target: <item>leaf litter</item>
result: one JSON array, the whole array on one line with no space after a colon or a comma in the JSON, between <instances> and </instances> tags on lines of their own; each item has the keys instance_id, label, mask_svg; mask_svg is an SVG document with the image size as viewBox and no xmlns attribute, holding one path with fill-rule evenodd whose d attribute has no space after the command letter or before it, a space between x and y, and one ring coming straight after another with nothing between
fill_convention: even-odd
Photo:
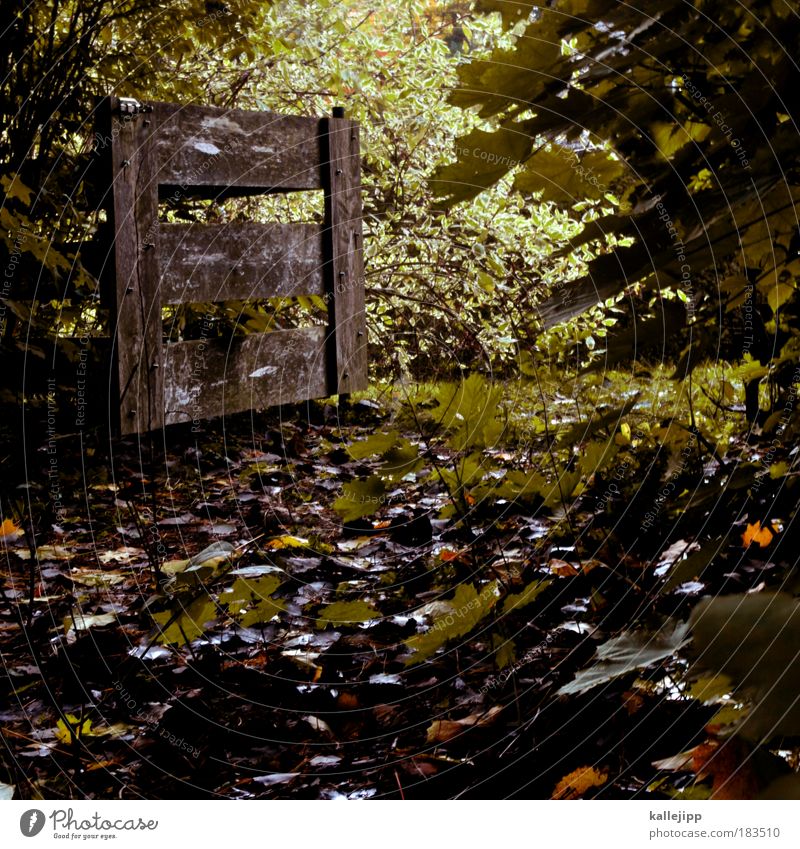
<instances>
[{"instance_id":1,"label":"leaf litter","mask_svg":"<svg viewBox=\"0 0 800 849\"><path fill-rule=\"evenodd\" d=\"M476 459L454 467L473 493L461 500L446 473L432 483L431 462L416 433L381 433L373 425L327 420L323 408L314 421L297 417L267 425L254 446L252 430L208 426L200 437L176 439L167 456L132 478L139 452L130 442L115 454L114 476L126 484L89 486L92 531L79 503L72 504L58 534L39 519L35 560L17 524L5 519L0 535L7 555L0 640L8 664L2 692L13 708L2 715L4 738L18 756L38 758L34 791L54 797L103 796L122 783L128 796L362 797L398 795L398 781L405 797L481 796L499 763L511 765L492 780L491 795L512 795L535 774L530 796L572 798L588 794L655 795L660 763L707 740L706 726L720 705L672 698L670 687L689 637L681 587L760 577L752 561L776 536L758 521L716 540L664 542L658 557L634 559L608 548L582 558L548 487L529 472L481 479ZM727 694L739 687L741 699L763 696L761 679L746 679L734 661L717 660L710 630L725 612L709 606L692 621L711 650L694 667L729 675ZM464 455L496 438L492 417L482 414L448 421ZM767 734L762 716L742 711L749 737ZM744 629L761 614L746 597L736 610ZM754 595L773 611L776 630L789 601ZM573 738L583 741L570 766L560 749ZM26 633L51 642L49 653L31 647ZM738 570L730 558L744 544L750 552ZM47 563L30 592L31 562ZM623 744L609 757L607 739L614 731ZM650 610L632 630L630 611ZM657 729L674 728L669 741Z\"/></svg>"}]
</instances>

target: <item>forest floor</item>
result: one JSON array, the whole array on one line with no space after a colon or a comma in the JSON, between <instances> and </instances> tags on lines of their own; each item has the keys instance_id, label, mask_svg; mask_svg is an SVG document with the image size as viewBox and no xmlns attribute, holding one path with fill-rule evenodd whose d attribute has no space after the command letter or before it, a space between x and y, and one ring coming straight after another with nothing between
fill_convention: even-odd
<instances>
[{"instance_id":1,"label":"forest floor","mask_svg":"<svg viewBox=\"0 0 800 849\"><path fill-rule=\"evenodd\" d=\"M375 518L344 522L332 508L343 482L371 472L374 463L352 457L346 446L373 433L385 415L376 405L360 402L340 422L332 406L310 405L283 417L277 411L204 425L200 434L176 427L166 448L130 439L103 444L100 437L69 437L28 452L26 475L40 485L21 490L16 513L4 515L0 614L2 762L21 796L29 798L368 798L629 797L669 798L678 786L654 765L693 747L715 745L709 722L717 709L690 697L675 682L686 661L661 654L647 670L631 668L602 688L558 694L594 657L597 644L650 616L684 612L704 587L754 587L775 567L755 549L745 555L733 545L699 583L691 569L665 593L654 593L666 568L693 542L681 539L656 557L605 536L576 550L590 513L568 520L556 510L500 504L467 525L437 518L446 498L412 476L387 495ZM37 510L53 455L57 458L59 511Z\"/></svg>"}]
</instances>

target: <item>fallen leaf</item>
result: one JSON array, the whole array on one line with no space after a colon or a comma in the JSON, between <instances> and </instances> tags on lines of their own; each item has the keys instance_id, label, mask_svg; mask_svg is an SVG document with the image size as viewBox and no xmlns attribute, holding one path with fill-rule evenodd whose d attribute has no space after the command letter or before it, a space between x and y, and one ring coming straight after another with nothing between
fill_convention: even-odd
<instances>
[{"instance_id":1,"label":"fallen leaf","mask_svg":"<svg viewBox=\"0 0 800 849\"><path fill-rule=\"evenodd\" d=\"M286 782L298 777L298 775L294 773L273 773L267 775L254 777L253 780L254 781L265 786L270 786L272 785Z\"/></svg>"},{"instance_id":2,"label":"fallen leaf","mask_svg":"<svg viewBox=\"0 0 800 849\"><path fill-rule=\"evenodd\" d=\"M316 626L321 629L329 625L337 626L364 622L374 619L380 618L380 613L365 601L356 601L354 602L336 602L326 606L320 611Z\"/></svg>"},{"instance_id":3,"label":"fallen leaf","mask_svg":"<svg viewBox=\"0 0 800 849\"><path fill-rule=\"evenodd\" d=\"M752 524L748 524L742 535L743 547L747 548L755 541L760 547L765 548L770 545L773 538L773 533L767 528L762 528L759 520Z\"/></svg>"},{"instance_id":4,"label":"fallen leaf","mask_svg":"<svg viewBox=\"0 0 800 849\"><path fill-rule=\"evenodd\" d=\"M630 716L641 710L645 703L643 696L639 693L629 689L622 694L623 706L628 714Z\"/></svg>"},{"instance_id":5,"label":"fallen leaf","mask_svg":"<svg viewBox=\"0 0 800 849\"><path fill-rule=\"evenodd\" d=\"M574 680L559 688L558 695L580 694L601 684L605 684L616 678L670 657L688 641L688 624L679 622L671 627L667 626L657 633L641 632L625 632L598 647L596 664L578 672Z\"/></svg>"},{"instance_id":6,"label":"fallen leaf","mask_svg":"<svg viewBox=\"0 0 800 849\"><path fill-rule=\"evenodd\" d=\"M72 552L63 546L51 545L40 546L37 550L37 556L41 561L48 560L68 560L75 556L78 552Z\"/></svg>"},{"instance_id":7,"label":"fallen leaf","mask_svg":"<svg viewBox=\"0 0 800 849\"><path fill-rule=\"evenodd\" d=\"M169 578L175 579L180 573L192 573L186 576L186 583L196 583L195 579L204 580L214 573L217 568L230 560L236 549L231 543L224 541L216 541L197 554L188 559L166 561L161 567L161 572Z\"/></svg>"},{"instance_id":8,"label":"fallen leaf","mask_svg":"<svg viewBox=\"0 0 800 849\"><path fill-rule=\"evenodd\" d=\"M580 571L575 565L559 559L553 558L548 563L548 569L555 575L568 577L577 575Z\"/></svg>"},{"instance_id":9,"label":"fallen leaf","mask_svg":"<svg viewBox=\"0 0 800 849\"><path fill-rule=\"evenodd\" d=\"M562 778L556 786L551 798L555 800L564 799L576 799L581 797L592 788L601 786L608 781L608 771L586 766L576 769Z\"/></svg>"},{"instance_id":10,"label":"fallen leaf","mask_svg":"<svg viewBox=\"0 0 800 849\"><path fill-rule=\"evenodd\" d=\"M0 539L13 541L19 537L22 533L21 528L14 523L12 519L5 519L0 526Z\"/></svg>"},{"instance_id":11,"label":"fallen leaf","mask_svg":"<svg viewBox=\"0 0 800 849\"><path fill-rule=\"evenodd\" d=\"M116 621L116 614L110 613L91 615L86 615L80 612L74 612L63 619L64 630L68 644L74 642L76 638L76 632L87 631L91 628L96 627L103 627L111 624Z\"/></svg>"},{"instance_id":12,"label":"fallen leaf","mask_svg":"<svg viewBox=\"0 0 800 849\"><path fill-rule=\"evenodd\" d=\"M337 699L337 706L344 710L354 709L360 706L359 701L357 696L348 692L344 692L339 695Z\"/></svg>"},{"instance_id":13,"label":"fallen leaf","mask_svg":"<svg viewBox=\"0 0 800 849\"><path fill-rule=\"evenodd\" d=\"M0 801L12 800L15 789L15 786L0 782Z\"/></svg>"},{"instance_id":14,"label":"fallen leaf","mask_svg":"<svg viewBox=\"0 0 800 849\"><path fill-rule=\"evenodd\" d=\"M759 792L761 781L754 765L751 748L741 740L732 737L723 741L712 738L681 754L653 763L657 768L672 771L685 771L690 770L695 773L698 782L710 777L713 779L711 798L733 800L755 798Z\"/></svg>"},{"instance_id":15,"label":"fallen leaf","mask_svg":"<svg viewBox=\"0 0 800 849\"><path fill-rule=\"evenodd\" d=\"M323 720L312 715L300 717L305 721L316 731L333 736L330 726Z\"/></svg>"},{"instance_id":16,"label":"fallen leaf","mask_svg":"<svg viewBox=\"0 0 800 849\"><path fill-rule=\"evenodd\" d=\"M488 726L495 721L503 706L496 705L486 711L472 714L458 720L435 720L428 729L426 739L428 743L444 743L461 734L468 728Z\"/></svg>"},{"instance_id":17,"label":"fallen leaf","mask_svg":"<svg viewBox=\"0 0 800 849\"><path fill-rule=\"evenodd\" d=\"M67 722L62 719L57 720L55 736L58 741L66 744L70 744L74 738L80 739L84 737L93 736L97 736L97 732L93 731L92 726L92 720L88 718L81 721L79 717L69 713L65 715Z\"/></svg>"},{"instance_id":18,"label":"fallen leaf","mask_svg":"<svg viewBox=\"0 0 800 849\"><path fill-rule=\"evenodd\" d=\"M309 544L309 540L303 538L290 535L284 535L273 539L266 543L264 547L275 550L294 548L306 548Z\"/></svg>"},{"instance_id":19,"label":"fallen leaf","mask_svg":"<svg viewBox=\"0 0 800 849\"><path fill-rule=\"evenodd\" d=\"M115 550L104 552L98 556L99 563L106 564L112 562L127 562L144 554L143 550L139 548L128 546L123 546Z\"/></svg>"},{"instance_id":20,"label":"fallen leaf","mask_svg":"<svg viewBox=\"0 0 800 849\"><path fill-rule=\"evenodd\" d=\"M90 570L76 569L71 572L69 577L74 582L85 586L96 587L110 586L121 583L125 580L125 575L118 572L111 571L107 572L95 570Z\"/></svg>"}]
</instances>

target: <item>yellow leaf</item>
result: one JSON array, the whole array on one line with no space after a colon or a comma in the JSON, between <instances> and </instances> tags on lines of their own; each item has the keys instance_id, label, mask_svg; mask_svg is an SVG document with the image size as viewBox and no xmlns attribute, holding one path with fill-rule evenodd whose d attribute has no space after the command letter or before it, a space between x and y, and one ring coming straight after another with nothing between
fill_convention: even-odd
<instances>
[{"instance_id":1,"label":"yellow leaf","mask_svg":"<svg viewBox=\"0 0 800 849\"><path fill-rule=\"evenodd\" d=\"M24 205L29 205L33 191L22 183L19 179L17 174L12 175L4 175L0 180L7 197L19 199Z\"/></svg>"},{"instance_id":2,"label":"yellow leaf","mask_svg":"<svg viewBox=\"0 0 800 849\"><path fill-rule=\"evenodd\" d=\"M55 736L57 740L68 745L72 742L73 737L79 739L86 736L98 736L92 729L92 720L88 718L82 721L76 716L70 713L66 714L67 724L61 718L57 722Z\"/></svg>"},{"instance_id":3,"label":"yellow leaf","mask_svg":"<svg viewBox=\"0 0 800 849\"><path fill-rule=\"evenodd\" d=\"M771 542L773 538L773 533L767 528L762 528L759 520L754 523L747 525L746 530L742 533L743 545L747 549L754 541L762 548L766 548Z\"/></svg>"},{"instance_id":4,"label":"yellow leaf","mask_svg":"<svg viewBox=\"0 0 800 849\"><path fill-rule=\"evenodd\" d=\"M780 307L791 298L795 290L794 286L788 283L780 282L773 287L771 287L767 295L769 305L773 313L777 313Z\"/></svg>"},{"instance_id":5,"label":"yellow leaf","mask_svg":"<svg viewBox=\"0 0 800 849\"><path fill-rule=\"evenodd\" d=\"M787 462L783 461L773 463L770 467L769 472L771 479L778 479L787 474L789 467Z\"/></svg>"},{"instance_id":6,"label":"yellow leaf","mask_svg":"<svg viewBox=\"0 0 800 849\"><path fill-rule=\"evenodd\" d=\"M301 548L309 546L309 540L291 535L284 535L273 539L266 543L264 547L274 550L278 550L292 548Z\"/></svg>"},{"instance_id":7,"label":"yellow leaf","mask_svg":"<svg viewBox=\"0 0 800 849\"><path fill-rule=\"evenodd\" d=\"M601 786L606 783L608 776L607 770L600 770L587 766L578 768L562 778L555 787L551 799L575 799L579 798L592 788Z\"/></svg>"}]
</instances>

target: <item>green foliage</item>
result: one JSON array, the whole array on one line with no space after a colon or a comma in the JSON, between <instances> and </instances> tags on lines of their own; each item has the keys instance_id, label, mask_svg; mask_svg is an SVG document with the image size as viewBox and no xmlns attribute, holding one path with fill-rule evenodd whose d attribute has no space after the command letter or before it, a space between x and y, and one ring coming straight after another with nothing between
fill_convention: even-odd
<instances>
[{"instance_id":1,"label":"green foliage","mask_svg":"<svg viewBox=\"0 0 800 849\"><path fill-rule=\"evenodd\" d=\"M733 685L735 694L749 703L749 709L737 728L745 736L759 742L768 742L775 737L800 735L800 663L794 636L800 623L800 607L796 599L786 593L765 592L761 593L732 595L702 600L693 610L690 621L693 638L691 652L694 659L694 669L725 676Z\"/></svg>"},{"instance_id":2,"label":"green foliage","mask_svg":"<svg viewBox=\"0 0 800 849\"><path fill-rule=\"evenodd\" d=\"M385 503L385 486L381 477L377 475L371 475L370 477L343 485L343 494L334 504L334 508L344 521L352 521L373 514Z\"/></svg>"},{"instance_id":3,"label":"green foliage","mask_svg":"<svg viewBox=\"0 0 800 849\"><path fill-rule=\"evenodd\" d=\"M282 584L282 579L276 575L268 575L257 579L250 579L238 577L231 588L220 596L220 602L226 605L229 615L236 619L242 627L250 627L270 621L277 613L285 609L285 602L271 597Z\"/></svg>"},{"instance_id":4,"label":"green foliage","mask_svg":"<svg viewBox=\"0 0 800 849\"><path fill-rule=\"evenodd\" d=\"M504 600L503 607L503 614L516 611L534 602L538 597L552 582L547 580L536 580L527 585L523 591L517 594L508 595Z\"/></svg>"},{"instance_id":5,"label":"green foliage","mask_svg":"<svg viewBox=\"0 0 800 849\"><path fill-rule=\"evenodd\" d=\"M427 632L413 636L405 641L407 647L412 653L406 662L408 666L427 659L433 655L448 642L468 634L492 611L498 601L499 593L497 582L491 582L478 590L473 584L462 584L458 586L452 599L444 602L445 610L435 617L432 627Z\"/></svg>"},{"instance_id":6,"label":"green foliage","mask_svg":"<svg viewBox=\"0 0 800 849\"><path fill-rule=\"evenodd\" d=\"M721 352L729 360L739 359L746 350L764 364L799 360L794 340L798 332L796 239L799 153L781 82L794 74L791 56L800 26L789 5L762 0L745 8L708 0L688 8L679 0L660 5L657 25L645 10L607 0L566 0L534 5L526 19L523 5L487 1L476 4L479 11L501 13L502 23L516 43L498 45L490 56L463 64L450 102L482 116L481 143L487 151L503 153L513 137L516 155L500 156L490 177L505 185L513 172L516 191L582 214L583 231L571 241L564 255L589 260L586 273L571 281L561 278L539 308L545 329L591 311L578 326L600 325L599 305L607 310L623 295L648 301L647 310L661 311L671 297L683 302L685 314L669 333L652 320L632 335L626 327L613 343L613 358L630 360L661 336L665 344L692 326L692 339L675 373L682 378L705 359L720 356L718 315L735 309L754 328L756 342L733 338ZM435 186L451 203L463 199L462 185L474 170L468 133L457 144L459 163L440 170ZM772 380L786 389L787 376L772 375ZM764 78L776 82L765 92ZM697 45L690 56L685 45Z\"/></svg>"},{"instance_id":7,"label":"green foliage","mask_svg":"<svg viewBox=\"0 0 800 849\"><path fill-rule=\"evenodd\" d=\"M216 602L205 594L191 601L188 605L179 604L177 611L167 610L152 614L158 630L158 641L163 644L185 645L204 635L207 625L218 617Z\"/></svg>"},{"instance_id":8,"label":"green foliage","mask_svg":"<svg viewBox=\"0 0 800 849\"><path fill-rule=\"evenodd\" d=\"M58 0L50 11L43 7L13 20L9 69L0 91L7 127L0 141L0 176L7 199L2 211L0 252L22 258L7 299L10 314L2 329L5 343L14 348L32 326L33 336L104 335L108 317L98 308L95 254L107 236L95 198L105 190L104 175L85 175L92 143L94 98L111 90L124 96L323 115L339 104L362 125L365 249L372 362L383 373L440 371L442 349L458 352L446 369L492 361L510 364L516 344L528 338L533 327L528 310L531 292L550 271L547 255L551 239L565 240L577 227L566 216L543 207L532 213L522 199L491 187L474 204L442 214L428 183L436 167L451 158L453 133L480 131L477 118L447 104L443 94L455 81L460 59L452 47L450 20L417 3L400 16L390 3L287 0L279 4L240 2L230 6L190 0L165 5L161 0L131 0L127 2ZM325 309L309 299L248 302L202 306L182 305L165 312L165 333L173 340L198 334L199 317L212 312L217 333L262 331L307 321L307 310ZM206 204L183 199L168 205L167 220L227 221L239 216L270 220L307 220L318 213L316 201L284 198ZM492 18L470 15L470 56L487 56L494 45L513 43ZM474 162L482 168L489 160L480 148Z\"/></svg>"},{"instance_id":9,"label":"green foliage","mask_svg":"<svg viewBox=\"0 0 800 849\"><path fill-rule=\"evenodd\" d=\"M315 626L321 629L330 625L337 626L356 624L380 618L380 613L369 604L363 601L356 601L352 602L335 602L324 607L320 612Z\"/></svg>"}]
</instances>

